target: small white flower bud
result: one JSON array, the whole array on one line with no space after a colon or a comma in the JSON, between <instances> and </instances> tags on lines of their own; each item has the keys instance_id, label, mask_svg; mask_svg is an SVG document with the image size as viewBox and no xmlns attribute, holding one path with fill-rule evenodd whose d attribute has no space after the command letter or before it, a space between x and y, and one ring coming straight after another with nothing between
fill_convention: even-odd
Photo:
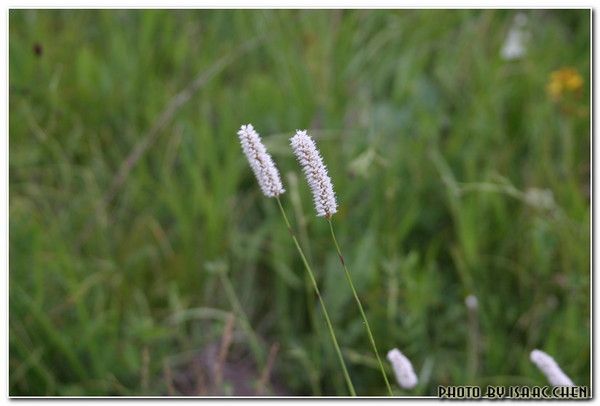
<instances>
[{"instance_id":1,"label":"small white flower bud","mask_svg":"<svg viewBox=\"0 0 600 406\"><path fill-rule=\"evenodd\" d=\"M468 309L474 311L478 309L478 300L476 296L472 294L469 294L465 299L465 304Z\"/></svg>"},{"instance_id":2,"label":"small white flower bud","mask_svg":"<svg viewBox=\"0 0 600 406\"><path fill-rule=\"evenodd\" d=\"M279 172L272 159L262 142L260 137L251 124L246 125L242 125L237 134L238 134L243 151L246 156L251 167L257 179L262 192L268 197L275 197L285 192L280 177Z\"/></svg>"},{"instance_id":3,"label":"small white flower bud","mask_svg":"<svg viewBox=\"0 0 600 406\"><path fill-rule=\"evenodd\" d=\"M405 356L397 349L392 349L387 353L387 358L392 365L398 384L403 388L408 389L412 389L417 385L418 381L417 377L414 371L411 363L409 359Z\"/></svg>"}]
</instances>

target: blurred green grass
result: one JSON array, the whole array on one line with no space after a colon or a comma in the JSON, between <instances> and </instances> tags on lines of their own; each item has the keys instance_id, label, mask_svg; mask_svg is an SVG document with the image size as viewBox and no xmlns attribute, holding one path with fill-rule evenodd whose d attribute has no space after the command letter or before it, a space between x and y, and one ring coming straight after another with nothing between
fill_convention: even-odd
<instances>
[{"instance_id":1,"label":"blurred green grass","mask_svg":"<svg viewBox=\"0 0 600 406\"><path fill-rule=\"evenodd\" d=\"M412 360L421 381L416 390L397 394L434 395L438 385L545 384L544 378L529 361L528 352L537 347L550 353L577 384L590 385L590 129L589 120L590 12L586 10L526 10L531 33L525 58L505 62L499 52L516 12L508 10L355 10L137 11L126 10L11 10L9 14L10 271L9 366L11 395L159 395L169 393L164 365L219 342L226 312L245 313L249 324L237 323L235 347L260 370L271 343L281 344L273 373L289 394L347 394L318 308L274 201L262 197L234 135L240 125L251 121L261 133L282 172L287 190L283 202L308 247L359 395L381 395L385 392L358 314L331 245L326 222L315 217L307 188L287 144L296 128L307 128L316 138L332 177L341 208L333 221L382 353L396 346ZM174 112L107 205L101 205L127 155L143 140L174 96L222 57L233 59ZM567 66L576 68L584 80L581 92L553 102L545 90L551 72ZM478 296L480 354L466 367L473 350L464 299L469 293ZM258 41L250 50L239 51L249 41Z\"/></svg>"}]
</instances>

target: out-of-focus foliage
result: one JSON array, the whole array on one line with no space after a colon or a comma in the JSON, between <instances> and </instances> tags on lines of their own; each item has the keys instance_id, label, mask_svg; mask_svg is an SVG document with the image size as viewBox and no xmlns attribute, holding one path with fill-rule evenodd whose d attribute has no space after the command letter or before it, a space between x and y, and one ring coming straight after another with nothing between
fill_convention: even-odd
<instances>
[{"instance_id":1,"label":"out-of-focus foliage","mask_svg":"<svg viewBox=\"0 0 600 406\"><path fill-rule=\"evenodd\" d=\"M326 221L315 216L307 186L287 144L295 129L307 129L315 137L330 171L340 206L333 222L382 353L396 346L411 359L421 382L415 390L397 394L434 394L438 385L540 385L546 382L527 357L534 347L550 353L577 384L590 385L590 11L525 10L528 34L524 56L508 61L499 53L516 17L514 10L276 11L11 10L9 14L10 270L10 394L15 395L157 395L174 393L170 378L184 372L185 361L219 343L228 311L237 314L231 362L246 362L257 381L271 344L280 343L272 374L286 394L347 394L320 310L274 201L262 196L238 145L236 130L251 121L263 137L283 175L287 191L282 200L308 250L359 395L384 395L385 391L360 318L329 239ZM107 205L102 204L120 168L137 145L144 142L174 96L223 57L227 61L168 118ZM471 293L478 297L479 311L470 320L463 299ZM236 384L225 380L223 394Z\"/></svg>"}]
</instances>

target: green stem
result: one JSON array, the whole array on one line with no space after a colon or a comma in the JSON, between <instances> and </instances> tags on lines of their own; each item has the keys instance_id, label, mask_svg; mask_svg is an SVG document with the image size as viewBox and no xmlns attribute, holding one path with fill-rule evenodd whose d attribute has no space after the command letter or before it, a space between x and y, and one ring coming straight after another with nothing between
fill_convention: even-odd
<instances>
[{"instance_id":1,"label":"green stem","mask_svg":"<svg viewBox=\"0 0 600 406\"><path fill-rule=\"evenodd\" d=\"M320 302L325 319L340 362L347 385L352 396L357 396L351 380L337 340L329 316L312 270L304 254L292 229L284 210L279 197L276 197L277 202L287 227L302 260L311 280L317 296Z\"/></svg>"},{"instance_id":2,"label":"green stem","mask_svg":"<svg viewBox=\"0 0 600 406\"><path fill-rule=\"evenodd\" d=\"M358 306L366 328L374 352L377 358L382 375L384 379L390 396L394 396L391 388L383 365L376 346L374 338L362 305L352 281L351 276L345 262L338 243L333 228L331 218L327 218L330 227L331 235L337 251L338 256L343 267L348 281Z\"/></svg>"},{"instance_id":3,"label":"green stem","mask_svg":"<svg viewBox=\"0 0 600 406\"><path fill-rule=\"evenodd\" d=\"M313 333L313 339L310 343L317 343L311 346L311 365L316 362L318 371L320 371L320 367L323 361L320 358L320 349L318 344L322 342L322 329L317 318L314 306L315 294L308 273L304 273L305 283L305 290L308 316ZM298 179L296 174L292 172L288 176L290 195L290 199L297 222L298 237L300 244L304 247L305 255L309 263L312 263L311 253L306 224L298 189ZM311 372L311 383L313 390L313 395L317 396L321 396L321 389L318 383L318 379L313 378ZM333 355L329 350L325 355L329 361Z\"/></svg>"}]
</instances>

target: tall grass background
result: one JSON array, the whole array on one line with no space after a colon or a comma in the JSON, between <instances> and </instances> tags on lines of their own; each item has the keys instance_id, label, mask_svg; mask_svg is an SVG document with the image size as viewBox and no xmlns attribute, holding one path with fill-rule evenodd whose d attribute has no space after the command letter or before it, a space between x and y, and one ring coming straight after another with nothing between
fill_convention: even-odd
<instances>
[{"instance_id":1,"label":"tall grass background","mask_svg":"<svg viewBox=\"0 0 600 406\"><path fill-rule=\"evenodd\" d=\"M412 360L421 383L411 392L395 388L397 394L433 395L438 385L542 385L546 381L529 360L529 351L535 347L551 353L576 384L590 385L590 127L589 120L590 12L586 10L526 10L530 35L523 59L504 61L499 53L516 12L509 10L353 10L144 11L140 10L11 10L9 14L9 166L10 186L9 367L11 395L158 395L182 393L168 381L191 359L221 338L230 312L236 317L231 362L247 362L258 379L272 344L280 345L270 374L287 395L347 395L346 389L316 300L274 201L263 197L241 151L235 132L241 124L252 122L264 138L283 175L287 192L282 199L314 268L358 394L385 395L385 388L352 296L330 242L327 222L315 216L309 192L287 144L295 129L309 128L325 158L339 198L336 232L381 352L397 347ZM545 90L552 71L573 66L583 78L582 92L553 101ZM471 293L479 299L476 355L469 312L463 301ZM233 395L235 383L225 381L217 393ZM194 86L194 77L208 71Z\"/></svg>"}]
</instances>

